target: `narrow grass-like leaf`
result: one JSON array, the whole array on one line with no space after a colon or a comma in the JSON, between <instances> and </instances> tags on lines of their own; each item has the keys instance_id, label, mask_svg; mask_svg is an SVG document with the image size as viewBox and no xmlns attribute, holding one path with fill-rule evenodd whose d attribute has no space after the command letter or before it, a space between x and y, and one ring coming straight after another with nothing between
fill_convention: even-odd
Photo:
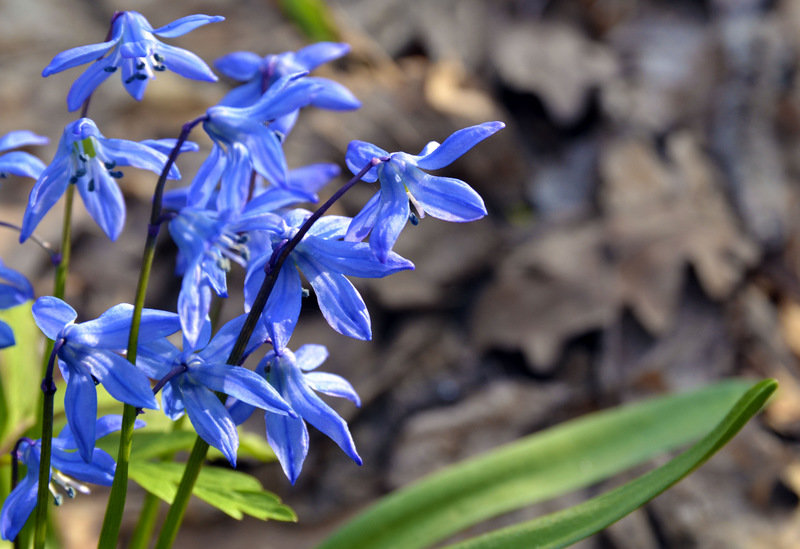
<instances>
[{"instance_id":1,"label":"narrow grass-like leaf","mask_svg":"<svg viewBox=\"0 0 800 549\"><path fill-rule=\"evenodd\" d=\"M748 382L732 380L686 394L667 396L582 417L525 438L486 454L447 468L385 498L347 524L322 544L320 549L376 549L380 548L405 549L426 547L483 520L590 485L647 460L654 456L696 440L714 427L749 386Z\"/></svg>"},{"instance_id":2,"label":"narrow grass-like leaf","mask_svg":"<svg viewBox=\"0 0 800 549\"><path fill-rule=\"evenodd\" d=\"M689 449L664 465L641 476L617 488L576 506L530 521L499 530L449 547L451 549L523 549L564 547L599 531L628 514L669 488L696 469L727 443L761 408L777 387L777 381L767 379L753 386L734 406L729 413L714 430Z\"/></svg>"}]
</instances>

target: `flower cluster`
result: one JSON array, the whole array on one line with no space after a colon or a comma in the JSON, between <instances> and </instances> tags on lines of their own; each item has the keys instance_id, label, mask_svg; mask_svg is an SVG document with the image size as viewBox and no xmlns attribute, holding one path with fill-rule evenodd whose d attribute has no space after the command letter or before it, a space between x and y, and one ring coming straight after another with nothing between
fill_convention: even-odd
<instances>
[{"instance_id":1,"label":"flower cluster","mask_svg":"<svg viewBox=\"0 0 800 549\"><path fill-rule=\"evenodd\" d=\"M361 106L353 94L337 82L308 75L318 66L348 53L347 44L320 43L297 51L262 57L252 52L235 52L215 61L216 69L242 83L198 119L213 146L193 179L182 188L157 193L154 208L167 211L150 222L150 233L164 221L178 250L176 272L181 279L176 313L117 304L92 321L76 323L77 312L57 296L41 296L32 307L35 323L54 344L53 356L67 385L64 397L67 427L55 441L51 464L53 475L109 485L114 469L113 459L95 447L96 440L119 426L119 420L97 419L96 385L101 384L113 398L138 408L161 409L173 421L186 414L198 435L236 465L239 440L236 427L258 408L264 412L267 438L291 483L297 480L309 448L308 422L329 437L356 463L362 463L346 422L317 393L346 398L357 406L361 403L353 387L340 376L316 371L329 354L322 345L306 344L292 352L290 344L306 293L312 292L326 322L338 333L365 341L371 338L370 314L351 278L381 278L415 266L392 250L407 222L428 215L445 221L468 222L487 215L482 198L464 181L426 173L444 167L504 126L501 122L484 123L455 132L441 144L430 142L419 155L387 151L359 140L350 144L345 161L355 176L339 193L361 180L380 183L375 195L354 218L324 214L331 201L316 211L308 209L323 186L340 173L337 165L317 164L289 170L283 148L303 107L348 110ZM71 186L75 186L92 218L112 241L118 238L124 226L126 210L119 184L123 167L131 166L161 174L160 186L166 178L180 179L174 158L198 147L182 139L134 141L104 137L94 122L85 116L89 97L118 68L125 88L138 101L156 72L170 70L193 80L217 80L205 62L191 52L159 42L159 38L173 38L223 18L203 15L187 16L155 30L139 12L115 13L106 42L73 48L57 55L43 71L43 76L91 63L71 87L66 101L70 112L85 104L83 116L65 126L53 161L47 167L28 153L16 151L0 156L0 172L36 178L23 217L20 242L31 237L41 220ZM15 457L27 466L27 475L2 508L2 536L12 540L33 508L40 460L40 442L24 439L17 447ZM210 317L213 300L229 296L228 274L237 264L245 273L243 314L215 330ZM23 277L0 263L0 308L33 298L32 290ZM13 132L0 140L0 151L46 141L30 132ZM263 354L255 372L242 366L245 356ZM135 358L125 355L134 325L138 340ZM10 328L0 324L0 345L14 344Z\"/></svg>"}]
</instances>

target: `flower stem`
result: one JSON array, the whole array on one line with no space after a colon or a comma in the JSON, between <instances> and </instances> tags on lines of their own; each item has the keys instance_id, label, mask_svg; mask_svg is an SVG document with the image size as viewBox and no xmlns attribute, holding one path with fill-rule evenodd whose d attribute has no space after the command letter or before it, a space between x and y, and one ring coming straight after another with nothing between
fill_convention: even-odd
<instances>
[{"instance_id":1,"label":"flower stem","mask_svg":"<svg viewBox=\"0 0 800 549\"><path fill-rule=\"evenodd\" d=\"M44 396L42 406L42 424L41 451L38 478L37 504L35 514L34 539L34 549L42 549L45 543L47 531L47 514L49 501L50 462L52 445L54 398L56 388L53 378L53 371L57 354L63 344L63 339L54 344L48 360L47 369L41 387Z\"/></svg>"},{"instance_id":2,"label":"flower stem","mask_svg":"<svg viewBox=\"0 0 800 549\"><path fill-rule=\"evenodd\" d=\"M242 361L245 351L258 319L263 311L281 268L291 252L317 220L340 198L362 178L371 169L386 160L375 158L343 186L305 221L293 238L284 245L275 249L268 265L267 273L235 344L227 360L227 364L236 365ZM172 546L182 522L190 497L209 448L209 444L199 437L197 437L174 500L170 508L162 528L155 549L167 549Z\"/></svg>"},{"instance_id":3,"label":"flower stem","mask_svg":"<svg viewBox=\"0 0 800 549\"><path fill-rule=\"evenodd\" d=\"M138 339L141 317L154 258L157 238L160 230L163 192L169 172L189 134L194 127L205 119L204 115L183 125L181 132L172 150L156 184L147 236L145 243L136 293L126 356L131 363L135 364L138 347ZM127 495L128 472L134 426L137 413L136 407L125 404L120 432L120 439L115 476L112 486L98 543L98 548L113 549L116 545Z\"/></svg>"}]
</instances>

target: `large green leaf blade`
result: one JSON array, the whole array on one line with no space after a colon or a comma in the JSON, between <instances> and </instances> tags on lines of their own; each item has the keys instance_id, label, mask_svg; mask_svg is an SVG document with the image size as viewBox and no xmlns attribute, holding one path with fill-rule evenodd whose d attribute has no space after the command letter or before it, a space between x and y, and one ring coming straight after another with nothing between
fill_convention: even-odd
<instances>
[{"instance_id":1,"label":"large green leaf blade","mask_svg":"<svg viewBox=\"0 0 800 549\"><path fill-rule=\"evenodd\" d=\"M778 386L776 380L767 379L753 386L734 406L729 413L714 430L689 449L664 465L643 475L624 485L576 506L521 524L499 530L449 547L451 549L519 549L564 547L599 531L628 514L669 488L696 469L727 443L762 407Z\"/></svg>"},{"instance_id":2,"label":"large green leaf blade","mask_svg":"<svg viewBox=\"0 0 800 549\"><path fill-rule=\"evenodd\" d=\"M657 455L695 440L712 429L751 384L742 381L730 380L691 393L668 396L589 415L533 435L429 476L411 486L390 495L343 527L321 545L320 549L352 548L369 549L406 549L427 547L483 520L590 485L643 462Z\"/></svg>"}]
</instances>

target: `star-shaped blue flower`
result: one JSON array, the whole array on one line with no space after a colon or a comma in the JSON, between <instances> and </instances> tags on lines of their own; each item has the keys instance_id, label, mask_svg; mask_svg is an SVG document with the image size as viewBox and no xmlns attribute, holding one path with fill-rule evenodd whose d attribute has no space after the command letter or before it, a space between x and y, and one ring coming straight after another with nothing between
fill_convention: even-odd
<instances>
[{"instance_id":1,"label":"star-shaped blue flower","mask_svg":"<svg viewBox=\"0 0 800 549\"><path fill-rule=\"evenodd\" d=\"M168 157L152 147L129 140L105 138L91 119L81 118L65 126L54 160L42 172L31 191L23 219L20 243L27 239L44 216L64 193L70 184L76 185L88 212L110 239L116 240L123 228L125 219L125 206L122 194L116 181L124 175L118 167L133 166L160 174ZM174 165L170 170L169 177L176 180L181 175Z\"/></svg>"},{"instance_id":2,"label":"star-shaped blue flower","mask_svg":"<svg viewBox=\"0 0 800 549\"><path fill-rule=\"evenodd\" d=\"M313 371L325 361L328 355L327 349L322 345L309 344L301 346L295 353L285 348L279 353L269 352L256 368L256 373L266 378L290 404L300 417L277 416L273 414L265 414L267 438L290 482L294 484L300 473L308 451L309 437L306 421L332 439L339 447L360 466L362 461L356 449L346 421L322 400L315 391L333 396L345 398L360 406L360 399L350 383L339 375ZM254 410L242 402L231 402L230 411L236 422L243 422Z\"/></svg>"},{"instance_id":3,"label":"star-shaped blue flower","mask_svg":"<svg viewBox=\"0 0 800 549\"><path fill-rule=\"evenodd\" d=\"M90 461L96 437L94 425L97 412L96 382L101 383L113 398L136 407L157 409L158 405L153 395L148 378L143 372L117 353L126 350L134 306L127 304L116 305L94 320L75 324L77 314L73 308L57 297L45 296L38 299L33 306L34 320L43 333L50 339L56 342L59 367L67 384L64 402L67 421L75 437L80 454L86 462ZM157 341L179 330L179 321L176 314L152 309L143 309L138 341Z\"/></svg>"},{"instance_id":4,"label":"star-shaped blue flower","mask_svg":"<svg viewBox=\"0 0 800 549\"><path fill-rule=\"evenodd\" d=\"M385 261L409 218L410 210L409 201L413 203L418 215L423 218L427 214L446 221L463 222L476 220L487 214L482 198L466 183L458 179L429 175L422 170L435 170L447 166L478 143L506 126L501 122L489 122L456 131L441 144L430 142L418 156L401 152L389 153L372 144L356 140L349 144L346 156L346 164L355 175L374 158L387 159L368 171L362 179L369 182L380 181L380 189L354 218L347 232L346 241L360 241L370 235L369 245L380 261Z\"/></svg>"},{"instance_id":5,"label":"star-shaped blue flower","mask_svg":"<svg viewBox=\"0 0 800 549\"><path fill-rule=\"evenodd\" d=\"M290 254L281 269L261 317L273 346L279 350L285 348L299 317L303 292L300 274L301 271L313 289L323 316L333 329L344 335L363 340L371 339L370 317L365 303L346 275L364 278L380 278L399 271L413 269L413 263L393 252L388 254L383 262L377 261L366 243L341 241L351 218L339 216L324 216L313 224L308 232ZM268 238L254 238L251 247L254 258L249 265L245 283L245 303L248 311L252 304L264 279L264 268L275 248L293 237L311 213L301 208L283 214L284 224L279 232L268 233Z\"/></svg>"},{"instance_id":6,"label":"star-shaped blue flower","mask_svg":"<svg viewBox=\"0 0 800 549\"><path fill-rule=\"evenodd\" d=\"M5 153L0 155L0 178L5 178L9 174L37 179L45 167L41 160L27 152L21 151L6 152L20 147L32 145L44 145L50 142L47 138L26 130L17 130L0 137L0 153Z\"/></svg>"},{"instance_id":7,"label":"star-shaped blue flower","mask_svg":"<svg viewBox=\"0 0 800 549\"><path fill-rule=\"evenodd\" d=\"M162 388L162 401L164 412L175 421L186 412L197 434L212 446L220 450L234 467L239 441L235 423L214 391L224 393L252 406L265 410L268 415L295 415L290 406L264 378L243 367L225 363L244 324L246 316L242 315L224 325L209 343L210 322L206 322L196 346L192 345L184 338L182 351L165 340L144 342L140 347L137 362L153 379L163 379L172 374ZM262 342L257 332L251 339L250 351Z\"/></svg>"},{"instance_id":8,"label":"star-shaped blue flower","mask_svg":"<svg viewBox=\"0 0 800 549\"><path fill-rule=\"evenodd\" d=\"M41 73L45 77L90 62L95 61L73 84L68 95L67 102L70 112L78 109L81 105L101 83L120 68L123 85L131 96L137 100L141 100L148 82L158 73L167 69L187 78L205 81L217 81L216 77L204 61L192 52L162 43L157 38L173 38L187 33L203 25L224 20L222 16L192 15L181 18L155 30L142 14L134 11L124 11L116 14L113 20L110 39L106 42L76 47L59 53Z\"/></svg>"},{"instance_id":9,"label":"star-shaped blue flower","mask_svg":"<svg viewBox=\"0 0 800 549\"><path fill-rule=\"evenodd\" d=\"M55 492L54 483L62 487L70 498L75 496L75 491L88 492L88 488L76 481L86 482L109 487L113 481L116 464L109 454L98 448L94 448L88 461L84 461L76 450L77 444L69 426L65 426L61 432L52 442L51 465L51 491ZM2 539L10 541L15 539L36 505L41 454L41 440L22 439L16 448L15 458L27 467L26 475L8 496L3 505L0 515L0 532ZM96 421L94 431L98 439L120 429L122 416L114 415L101 417ZM144 423L137 420L135 427L142 427Z\"/></svg>"},{"instance_id":10,"label":"star-shaped blue flower","mask_svg":"<svg viewBox=\"0 0 800 549\"><path fill-rule=\"evenodd\" d=\"M287 52L261 57L255 53L243 51L234 52L216 60L214 66L221 72L230 78L246 83L233 89L221 100L219 104L237 107L246 107L258 101L266 89L279 78L293 73L310 72L322 64L344 56L349 52L351 46L341 43L321 42L306 47L296 52ZM337 82L325 78L307 77L320 86L310 105L331 110L352 110L360 107L361 103L349 90ZM271 126L285 135L289 133L297 118L297 110L274 121Z\"/></svg>"}]
</instances>

